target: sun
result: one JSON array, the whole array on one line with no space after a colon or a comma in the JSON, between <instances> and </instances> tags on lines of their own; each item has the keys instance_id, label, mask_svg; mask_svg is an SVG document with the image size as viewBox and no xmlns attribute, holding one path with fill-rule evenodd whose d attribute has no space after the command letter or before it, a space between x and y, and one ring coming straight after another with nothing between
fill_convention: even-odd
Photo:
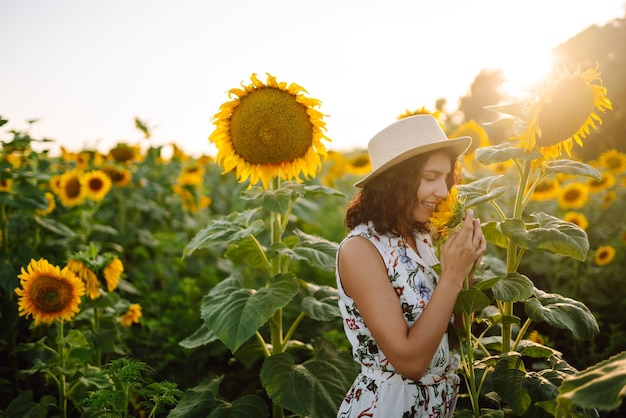
<instances>
[{"instance_id":1,"label":"sun","mask_svg":"<svg viewBox=\"0 0 626 418\"><path fill-rule=\"evenodd\" d=\"M554 57L551 51L534 48L529 46L527 50L513 49L505 49L499 57L500 64L499 67L502 72L504 77L504 81L501 87L501 91L504 95L512 97L514 99L520 99L524 98L539 85L554 71Z\"/></svg>"}]
</instances>

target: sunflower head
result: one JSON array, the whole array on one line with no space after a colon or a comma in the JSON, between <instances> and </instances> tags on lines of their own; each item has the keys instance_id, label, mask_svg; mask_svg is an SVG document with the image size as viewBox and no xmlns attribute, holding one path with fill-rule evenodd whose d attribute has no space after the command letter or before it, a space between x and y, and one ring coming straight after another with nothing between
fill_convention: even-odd
<instances>
[{"instance_id":1,"label":"sunflower head","mask_svg":"<svg viewBox=\"0 0 626 418\"><path fill-rule=\"evenodd\" d=\"M559 207L566 209L579 209L585 206L589 198L589 187L587 183L577 182L571 182L561 187L557 196Z\"/></svg>"},{"instance_id":2,"label":"sunflower head","mask_svg":"<svg viewBox=\"0 0 626 418\"><path fill-rule=\"evenodd\" d=\"M425 114L434 116L438 121L441 113L440 111L432 111L432 112L429 110L424 106L421 107L423 108L414 110L413 111L406 109L404 113L398 115L397 119L401 119L412 116L417 115Z\"/></svg>"},{"instance_id":3,"label":"sunflower head","mask_svg":"<svg viewBox=\"0 0 626 418\"><path fill-rule=\"evenodd\" d=\"M460 225L463 221L465 214L465 210L464 199L459 198L457 187L452 187L448 195L447 199L439 203L436 210L430 218L430 222L435 231L435 235L439 238L442 239L448 236L450 232Z\"/></svg>"},{"instance_id":4,"label":"sunflower head","mask_svg":"<svg viewBox=\"0 0 626 418\"><path fill-rule=\"evenodd\" d=\"M113 256L108 264L107 263L103 270L103 275L107 286L107 290L110 292L114 291L118 286L121 276L124 270L123 264L119 258L115 256Z\"/></svg>"},{"instance_id":5,"label":"sunflower head","mask_svg":"<svg viewBox=\"0 0 626 418\"><path fill-rule=\"evenodd\" d=\"M75 169L64 173L60 176L58 187L59 197L63 205L67 207L73 207L79 205L84 201L85 195L85 189L82 184L81 179L82 173L77 169Z\"/></svg>"},{"instance_id":6,"label":"sunflower head","mask_svg":"<svg viewBox=\"0 0 626 418\"><path fill-rule=\"evenodd\" d=\"M609 245L605 245L607 246L602 246L597 249L595 253L594 261L596 265L600 266L604 266L610 263L614 259L616 251L615 248Z\"/></svg>"},{"instance_id":7,"label":"sunflower head","mask_svg":"<svg viewBox=\"0 0 626 418\"><path fill-rule=\"evenodd\" d=\"M143 158L141 154L140 147L123 143L119 143L109 151L109 158L117 162L124 163L129 163L135 161L141 161Z\"/></svg>"},{"instance_id":8,"label":"sunflower head","mask_svg":"<svg viewBox=\"0 0 626 418\"><path fill-rule=\"evenodd\" d=\"M574 211L569 211L564 214L563 219L565 222L569 222L577 225L580 229L586 230L589 224L589 223L585 215L582 213Z\"/></svg>"},{"instance_id":9,"label":"sunflower head","mask_svg":"<svg viewBox=\"0 0 626 418\"><path fill-rule=\"evenodd\" d=\"M128 309L120 318L120 323L122 326L129 327L134 323L139 323L139 319L142 317L142 308L140 304L131 304Z\"/></svg>"},{"instance_id":10,"label":"sunflower head","mask_svg":"<svg viewBox=\"0 0 626 418\"><path fill-rule=\"evenodd\" d=\"M125 186L131 182L132 176L131 172L126 168L111 164L107 164L101 167L101 171L105 173L110 179L112 183L116 186L121 187Z\"/></svg>"},{"instance_id":11,"label":"sunflower head","mask_svg":"<svg viewBox=\"0 0 626 418\"><path fill-rule=\"evenodd\" d=\"M588 180L589 188L590 192L595 193L603 191L611 188L616 184L616 179L614 175L610 171L606 171L601 173L601 178L598 180L592 179Z\"/></svg>"},{"instance_id":12,"label":"sunflower head","mask_svg":"<svg viewBox=\"0 0 626 418\"><path fill-rule=\"evenodd\" d=\"M56 207L56 203L54 194L50 192L45 192L45 197L48 203L47 208L43 209L36 209L36 213L41 216L45 216L48 215L53 212Z\"/></svg>"},{"instance_id":13,"label":"sunflower head","mask_svg":"<svg viewBox=\"0 0 626 418\"><path fill-rule=\"evenodd\" d=\"M607 169L614 174L620 174L626 172L626 154L618 151L614 149L611 149L602 153L599 158L599 162L601 166Z\"/></svg>"},{"instance_id":14,"label":"sunflower head","mask_svg":"<svg viewBox=\"0 0 626 418\"><path fill-rule=\"evenodd\" d=\"M477 123L474 119L472 119L462 124L452 131L449 136L451 138L455 138L465 136L469 136L473 139L469 149L465 152L464 157L466 161L469 160L474 161L474 154L477 148L484 147L489 145L489 140L488 135L484 128Z\"/></svg>"},{"instance_id":15,"label":"sunflower head","mask_svg":"<svg viewBox=\"0 0 626 418\"><path fill-rule=\"evenodd\" d=\"M68 261L66 268L83 281L85 289L87 296L91 299L96 299L100 297L99 288L99 281L94 271L88 266L84 262L77 259L72 259Z\"/></svg>"},{"instance_id":16,"label":"sunflower head","mask_svg":"<svg viewBox=\"0 0 626 418\"><path fill-rule=\"evenodd\" d=\"M0 192L10 192L12 188L13 182L13 180L9 178L1 177L0 178Z\"/></svg>"},{"instance_id":17,"label":"sunflower head","mask_svg":"<svg viewBox=\"0 0 626 418\"><path fill-rule=\"evenodd\" d=\"M18 304L19 316L32 316L37 326L41 323L49 324L56 320L71 320L79 310L81 298L85 293L85 287L82 281L71 272L67 267L62 269L57 266L51 265L47 260L42 258L38 261L32 259L26 269L22 268L18 276L22 288L16 288L15 291L19 298Z\"/></svg>"},{"instance_id":18,"label":"sunflower head","mask_svg":"<svg viewBox=\"0 0 626 418\"><path fill-rule=\"evenodd\" d=\"M590 68L583 72L577 70L574 74L564 73L553 83L547 86L539 95L537 100L530 104L530 114L525 132L519 138L521 147L529 151L536 149L543 155L545 160L558 158L564 150L571 156L571 152L574 142L583 147L582 139L590 133L591 128L596 128L602 121L598 113L612 108L611 101L606 97L607 91L601 83L600 75L597 68Z\"/></svg>"},{"instance_id":19,"label":"sunflower head","mask_svg":"<svg viewBox=\"0 0 626 418\"><path fill-rule=\"evenodd\" d=\"M551 177L547 177L539 181L535 187L531 195L530 194L530 199L536 201L544 201L551 200L554 196L558 190L559 184L557 180Z\"/></svg>"},{"instance_id":20,"label":"sunflower head","mask_svg":"<svg viewBox=\"0 0 626 418\"><path fill-rule=\"evenodd\" d=\"M112 180L104 171L98 170L93 170L84 174L81 178L82 185L85 191L85 196L93 201L98 202L104 199L112 187Z\"/></svg>"},{"instance_id":21,"label":"sunflower head","mask_svg":"<svg viewBox=\"0 0 626 418\"><path fill-rule=\"evenodd\" d=\"M321 101L305 96L306 91L300 86L294 83L288 85L284 82L277 82L276 78L268 74L266 83L261 82L254 73L251 77L252 84L229 90L229 95L233 100L223 103L219 111L213 118L215 129L208 139L217 146L216 162L222 166L225 173L235 169L237 178L241 182L250 179L250 185L262 182L264 188L268 188L271 180L277 178L301 181L300 174L307 178L314 177L321 167L322 159L326 154L326 149L321 140L329 140L324 133L326 126L322 119L324 115L316 109Z\"/></svg>"}]
</instances>

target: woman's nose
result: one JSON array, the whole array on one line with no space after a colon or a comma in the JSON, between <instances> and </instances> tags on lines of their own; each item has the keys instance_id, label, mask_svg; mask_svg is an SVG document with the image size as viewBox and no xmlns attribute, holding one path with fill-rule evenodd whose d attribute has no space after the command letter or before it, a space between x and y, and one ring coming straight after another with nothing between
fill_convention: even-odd
<instances>
[{"instance_id":1,"label":"woman's nose","mask_svg":"<svg viewBox=\"0 0 626 418\"><path fill-rule=\"evenodd\" d=\"M447 184L444 180L443 182L439 182L436 189L435 188L435 193L436 197L443 199L447 199L449 192Z\"/></svg>"}]
</instances>

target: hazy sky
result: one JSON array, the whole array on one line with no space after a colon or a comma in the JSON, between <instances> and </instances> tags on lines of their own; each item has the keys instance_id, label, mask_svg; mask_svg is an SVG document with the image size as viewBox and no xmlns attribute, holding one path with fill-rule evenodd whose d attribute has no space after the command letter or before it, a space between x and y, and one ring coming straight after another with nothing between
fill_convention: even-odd
<instances>
[{"instance_id":1,"label":"hazy sky","mask_svg":"<svg viewBox=\"0 0 626 418\"><path fill-rule=\"evenodd\" d=\"M357 0L279 0L173 1L151 0L0 0L0 116L10 120L0 133L0 139L9 139L7 129L23 129L27 119L40 119L31 128L32 136L50 138L70 149L98 148L104 152L118 142L146 144L134 126L135 115L153 127L152 145L176 143L189 154L212 153L214 149L207 139L213 129L211 118L228 98L226 92L244 82L248 84L254 72L264 81L266 72L276 76L279 81L295 82L306 88L310 96L322 100L321 111L326 114L330 149L344 150L366 146L368 139L407 109L433 108L436 98L448 98L447 110L457 110L458 98L466 94L479 70L502 68L513 86L523 86L548 69L550 50L593 24L601 25L624 16L624 0L430 0Z\"/></svg>"}]
</instances>

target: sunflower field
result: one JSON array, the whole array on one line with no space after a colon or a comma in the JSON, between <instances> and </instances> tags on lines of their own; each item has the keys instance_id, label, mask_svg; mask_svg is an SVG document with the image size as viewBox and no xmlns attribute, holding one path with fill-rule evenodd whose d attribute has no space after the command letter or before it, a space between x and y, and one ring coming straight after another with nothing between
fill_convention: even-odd
<instances>
[{"instance_id":1,"label":"sunflower field","mask_svg":"<svg viewBox=\"0 0 626 418\"><path fill-rule=\"evenodd\" d=\"M3 417L332 417L358 371L345 336L337 301L334 267L337 246L347 233L342 221L356 181L370 170L367 150L340 152L326 150L324 114L300 85L280 82L270 75L264 83L253 74L250 84L233 89L214 117L215 130L209 137L219 148L216 156L188 156L174 145L144 148L120 142L105 153L94 150L52 152L54 141L32 137L28 131L2 131L0 159L0 271L1 322L0 407ZM474 288L461 292L455 311L473 325L457 335L463 384L456 417L492 416L574 417L618 416L626 380L626 321L623 317L626 295L622 280L626 265L626 154L611 148L589 162L576 158L576 150L612 106L594 68L559 78L533 106L498 108L508 135L496 139L472 119L456 125L436 111L450 136L472 135L476 145L464 159L453 202L440 206L440 211L471 207L480 217L489 245Z\"/></svg>"}]
</instances>

